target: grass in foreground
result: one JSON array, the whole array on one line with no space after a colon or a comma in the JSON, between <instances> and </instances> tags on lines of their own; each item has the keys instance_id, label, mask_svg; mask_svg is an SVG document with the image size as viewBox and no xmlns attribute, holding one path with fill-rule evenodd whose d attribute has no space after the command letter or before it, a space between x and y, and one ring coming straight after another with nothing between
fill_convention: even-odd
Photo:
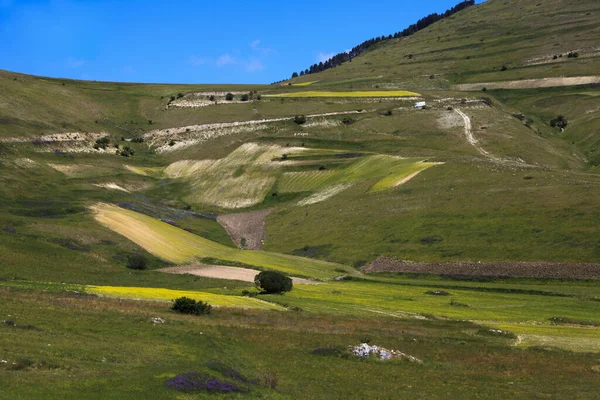
<instances>
[{"instance_id":1,"label":"grass in foreground","mask_svg":"<svg viewBox=\"0 0 600 400\"><path fill-rule=\"evenodd\" d=\"M510 347L511 340L478 334L481 327L468 322L404 320L385 317L357 317L271 311L218 309L208 316L196 317L180 315L168 310L164 303L109 299L70 293L56 293L0 288L0 315L15 324L0 323L0 359L8 361L0 365L0 396L4 398L87 399L149 399L215 398L207 393L183 394L166 387L165 382L177 374L197 370L210 361L220 362L259 382L249 393L231 397L280 399L299 398L323 399L408 398L566 398L576 393L580 399L594 398L600 388L595 369L598 365L597 355ZM387 348L396 349L424 360L422 365L404 361L384 362L332 356L319 356L312 353L316 348L338 348L342 350L365 340ZM153 316L166 320L165 324L152 324ZM276 382L270 389L263 382Z\"/></svg>"}]
</instances>

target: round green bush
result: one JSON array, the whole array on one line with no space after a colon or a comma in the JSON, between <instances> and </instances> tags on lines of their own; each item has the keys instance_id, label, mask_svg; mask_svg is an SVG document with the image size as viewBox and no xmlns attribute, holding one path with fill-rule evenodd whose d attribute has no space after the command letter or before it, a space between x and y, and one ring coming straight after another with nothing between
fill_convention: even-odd
<instances>
[{"instance_id":1,"label":"round green bush","mask_svg":"<svg viewBox=\"0 0 600 400\"><path fill-rule=\"evenodd\" d=\"M205 302L201 301L197 301L193 299L186 297L182 297L175 299L171 309L180 313L197 315L206 314L210 314L212 310L212 306Z\"/></svg>"},{"instance_id":2,"label":"round green bush","mask_svg":"<svg viewBox=\"0 0 600 400\"><path fill-rule=\"evenodd\" d=\"M269 294L276 293L280 293L287 292L291 291L293 286L292 279L281 273L276 271L263 271L255 276L255 282L256 286L264 292Z\"/></svg>"},{"instance_id":3,"label":"round green bush","mask_svg":"<svg viewBox=\"0 0 600 400\"><path fill-rule=\"evenodd\" d=\"M142 255L138 254L134 254L129 256L128 255L127 264L127 268L137 270L143 270L147 268L147 262L146 258Z\"/></svg>"}]
</instances>

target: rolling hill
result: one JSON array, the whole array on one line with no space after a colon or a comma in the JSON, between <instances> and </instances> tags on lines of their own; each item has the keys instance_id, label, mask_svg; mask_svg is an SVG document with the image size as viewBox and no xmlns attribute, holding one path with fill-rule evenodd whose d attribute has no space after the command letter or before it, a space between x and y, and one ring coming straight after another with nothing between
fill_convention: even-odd
<instances>
[{"instance_id":1,"label":"rolling hill","mask_svg":"<svg viewBox=\"0 0 600 400\"><path fill-rule=\"evenodd\" d=\"M0 398L194 398L213 395L176 392L171 380L203 375L243 388L234 396L254 398L559 398L593 398L597 393L600 311L600 6L593 0L492 0L464 9L407 37L386 39L339 66L272 85L158 85L66 80L0 71L0 377ZM240 272L274 270L302 278L287 294L261 294ZM169 301L181 295L214 304L214 314L200 317L180 315L169 310ZM360 360L347 349L363 342L401 350L393 360ZM145 260L140 270L132 260Z\"/></svg>"}]
</instances>

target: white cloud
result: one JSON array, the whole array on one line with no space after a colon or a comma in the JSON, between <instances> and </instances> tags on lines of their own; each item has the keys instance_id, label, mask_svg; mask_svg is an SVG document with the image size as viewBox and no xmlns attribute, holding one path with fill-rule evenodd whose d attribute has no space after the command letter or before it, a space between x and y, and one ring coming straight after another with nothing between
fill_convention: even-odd
<instances>
[{"instance_id":1,"label":"white cloud","mask_svg":"<svg viewBox=\"0 0 600 400\"><path fill-rule=\"evenodd\" d=\"M66 61L65 65L66 65L67 68L71 68L74 69L82 67L85 63L85 61L80 59L77 59L73 57L69 57Z\"/></svg>"},{"instance_id":2,"label":"white cloud","mask_svg":"<svg viewBox=\"0 0 600 400\"><path fill-rule=\"evenodd\" d=\"M204 58L193 56L191 56L189 60L189 63L194 66L198 66L206 64L207 60Z\"/></svg>"},{"instance_id":3,"label":"white cloud","mask_svg":"<svg viewBox=\"0 0 600 400\"><path fill-rule=\"evenodd\" d=\"M266 67L265 66L260 60L256 59L250 59L249 61L244 64L246 71L251 72L262 70Z\"/></svg>"},{"instance_id":4,"label":"white cloud","mask_svg":"<svg viewBox=\"0 0 600 400\"><path fill-rule=\"evenodd\" d=\"M218 66L222 66L236 63L235 59L228 54L223 54L217 59L216 64Z\"/></svg>"},{"instance_id":5,"label":"white cloud","mask_svg":"<svg viewBox=\"0 0 600 400\"><path fill-rule=\"evenodd\" d=\"M326 61L335 55L336 54L332 52L330 53L319 52L316 58L317 62L324 62Z\"/></svg>"},{"instance_id":6,"label":"white cloud","mask_svg":"<svg viewBox=\"0 0 600 400\"><path fill-rule=\"evenodd\" d=\"M256 40L252 41L250 44L251 49L255 52L259 52L265 55L268 55L275 52L276 51L272 49L267 47L260 47L261 40Z\"/></svg>"}]
</instances>

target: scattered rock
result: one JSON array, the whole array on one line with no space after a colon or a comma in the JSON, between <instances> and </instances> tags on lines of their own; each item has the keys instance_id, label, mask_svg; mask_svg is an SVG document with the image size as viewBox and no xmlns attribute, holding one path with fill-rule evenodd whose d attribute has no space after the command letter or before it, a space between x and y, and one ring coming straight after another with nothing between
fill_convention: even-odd
<instances>
[{"instance_id":1,"label":"scattered rock","mask_svg":"<svg viewBox=\"0 0 600 400\"><path fill-rule=\"evenodd\" d=\"M151 319L152 323L157 324L163 324L167 321L159 317L155 317Z\"/></svg>"},{"instance_id":2,"label":"scattered rock","mask_svg":"<svg viewBox=\"0 0 600 400\"><path fill-rule=\"evenodd\" d=\"M375 345L371 346L366 343L363 343L357 346L350 346L350 351L353 355L364 358L369 358L372 356L382 360L387 360L394 359L405 358L412 362L423 364L423 361L413 356L404 353L397 350L389 350L385 348Z\"/></svg>"}]
</instances>

